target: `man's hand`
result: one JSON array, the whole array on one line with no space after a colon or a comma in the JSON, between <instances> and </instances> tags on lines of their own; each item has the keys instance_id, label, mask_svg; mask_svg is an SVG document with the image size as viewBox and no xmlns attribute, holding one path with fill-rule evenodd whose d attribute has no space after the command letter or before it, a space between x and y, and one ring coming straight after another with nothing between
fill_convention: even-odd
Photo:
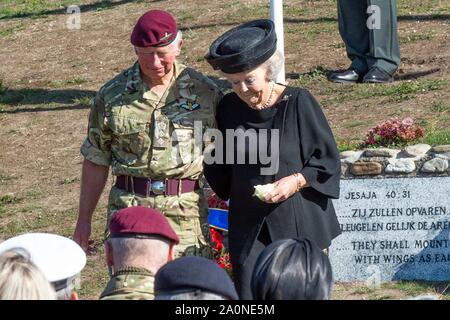
<instances>
[{"instance_id":1,"label":"man's hand","mask_svg":"<svg viewBox=\"0 0 450 320\"><path fill-rule=\"evenodd\" d=\"M79 244L87 254L89 247L89 238L91 234L91 226L92 216L107 180L109 171L109 167L97 165L87 160L84 160L82 168L81 188L79 206L79 214L73 237L73 240Z\"/></svg>"},{"instance_id":2,"label":"man's hand","mask_svg":"<svg viewBox=\"0 0 450 320\"><path fill-rule=\"evenodd\" d=\"M81 246L83 250L87 253L89 248L89 238L91 234L91 223L86 221L82 221L78 220L75 229L73 237L73 240Z\"/></svg>"}]
</instances>

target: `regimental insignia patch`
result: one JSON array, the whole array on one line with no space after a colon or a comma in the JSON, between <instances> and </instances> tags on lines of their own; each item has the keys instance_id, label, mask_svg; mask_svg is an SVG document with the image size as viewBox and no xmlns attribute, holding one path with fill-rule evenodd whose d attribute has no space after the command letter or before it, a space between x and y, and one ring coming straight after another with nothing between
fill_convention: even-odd
<instances>
[{"instance_id":1,"label":"regimental insignia patch","mask_svg":"<svg viewBox=\"0 0 450 320\"><path fill-rule=\"evenodd\" d=\"M185 99L187 98L180 99L178 102L179 107L189 111L192 111L196 109L200 108L200 104L196 102L197 98L197 96L196 95L192 95L188 97L190 98Z\"/></svg>"}]
</instances>

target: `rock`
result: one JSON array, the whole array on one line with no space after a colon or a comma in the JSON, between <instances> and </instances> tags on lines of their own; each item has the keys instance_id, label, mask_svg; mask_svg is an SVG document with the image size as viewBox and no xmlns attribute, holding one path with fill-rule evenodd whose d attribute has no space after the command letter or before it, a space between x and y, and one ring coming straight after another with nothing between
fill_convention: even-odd
<instances>
[{"instance_id":1,"label":"rock","mask_svg":"<svg viewBox=\"0 0 450 320\"><path fill-rule=\"evenodd\" d=\"M352 164L350 168L350 172L354 175L377 175L381 173L382 171L382 166L380 163L376 162L356 162Z\"/></svg>"},{"instance_id":2,"label":"rock","mask_svg":"<svg viewBox=\"0 0 450 320\"><path fill-rule=\"evenodd\" d=\"M450 153L450 145L439 145L441 146L436 146L431 149L432 152L437 153Z\"/></svg>"},{"instance_id":3,"label":"rock","mask_svg":"<svg viewBox=\"0 0 450 320\"><path fill-rule=\"evenodd\" d=\"M408 146L404 149L405 154L410 157L417 157L425 155L431 148L431 146L427 144L418 144L414 145Z\"/></svg>"},{"instance_id":4,"label":"rock","mask_svg":"<svg viewBox=\"0 0 450 320\"><path fill-rule=\"evenodd\" d=\"M444 152L446 153L441 153L435 154L435 158L439 158L443 159L450 160L450 152Z\"/></svg>"},{"instance_id":5,"label":"rock","mask_svg":"<svg viewBox=\"0 0 450 320\"><path fill-rule=\"evenodd\" d=\"M377 148L373 149L368 149L364 151L364 157L395 157L399 152L399 150L384 148Z\"/></svg>"},{"instance_id":6,"label":"rock","mask_svg":"<svg viewBox=\"0 0 450 320\"><path fill-rule=\"evenodd\" d=\"M353 151L349 157L343 158L341 156L341 163L353 163L360 159L360 158L364 151ZM350 154L349 152L348 154Z\"/></svg>"},{"instance_id":7,"label":"rock","mask_svg":"<svg viewBox=\"0 0 450 320\"><path fill-rule=\"evenodd\" d=\"M424 164L421 169L422 172L431 173L441 173L445 172L448 168L448 160L443 159L439 158L434 158L424 163Z\"/></svg>"},{"instance_id":8,"label":"rock","mask_svg":"<svg viewBox=\"0 0 450 320\"><path fill-rule=\"evenodd\" d=\"M385 172L388 173L409 173L413 172L416 168L416 166L413 160L407 159L397 159L396 160L392 160L388 161L390 162L386 167Z\"/></svg>"},{"instance_id":9,"label":"rock","mask_svg":"<svg viewBox=\"0 0 450 320\"><path fill-rule=\"evenodd\" d=\"M353 156L353 155L358 152L353 150L350 150L346 151L340 152L340 159L348 158Z\"/></svg>"},{"instance_id":10,"label":"rock","mask_svg":"<svg viewBox=\"0 0 450 320\"><path fill-rule=\"evenodd\" d=\"M344 177L342 178L346 177L346 176L348 169L348 164L346 163L341 162L341 177Z\"/></svg>"}]
</instances>

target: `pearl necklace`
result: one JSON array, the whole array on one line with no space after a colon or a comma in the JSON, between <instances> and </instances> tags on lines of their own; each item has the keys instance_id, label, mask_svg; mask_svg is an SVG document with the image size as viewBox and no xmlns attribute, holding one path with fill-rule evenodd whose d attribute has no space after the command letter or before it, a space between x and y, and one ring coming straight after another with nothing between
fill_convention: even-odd
<instances>
[{"instance_id":1,"label":"pearl necklace","mask_svg":"<svg viewBox=\"0 0 450 320\"><path fill-rule=\"evenodd\" d=\"M272 80L271 83L271 90L268 98L264 104L263 105L262 109L264 109L270 107L270 104L272 100L274 91L275 84Z\"/></svg>"},{"instance_id":2,"label":"pearl necklace","mask_svg":"<svg viewBox=\"0 0 450 320\"><path fill-rule=\"evenodd\" d=\"M263 105L259 108L257 108L255 104L255 106L249 106L252 108L256 110L260 110L269 108L270 107L271 107L270 103L271 103L274 93L275 84L274 81L271 81L271 87L269 96Z\"/></svg>"}]
</instances>

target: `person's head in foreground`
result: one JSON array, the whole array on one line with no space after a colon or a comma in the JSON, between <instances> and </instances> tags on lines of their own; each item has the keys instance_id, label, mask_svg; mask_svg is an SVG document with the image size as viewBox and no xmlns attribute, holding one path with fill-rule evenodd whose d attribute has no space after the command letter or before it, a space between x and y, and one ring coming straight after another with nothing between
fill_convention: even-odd
<instances>
[{"instance_id":1,"label":"person's head in foreground","mask_svg":"<svg viewBox=\"0 0 450 320\"><path fill-rule=\"evenodd\" d=\"M35 266L41 271L45 278L56 292L56 298L60 300L79 299L76 290L79 286L80 274L86 263L86 255L79 245L72 240L68 238L54 234L44 233L27 233L8 239L0 244L0 252L5 254L9 262L13 261L16 266L25 263L31 264ZM47 294L44 299L50 299ZM38 275L33 278L38 280ZM0 272L4 272L2 267ZM40 287L46 287L41 284Z\"/></svg>"},{"instance_id":2,"label":"person's head in foreground","mask_svg":"<svg viewBox=\"0 0 450 320\"><path fill-rule=\"evenodd\" d=\"M118 211L113 215L109 224L110 237L105 243L105 249L108 265L117 271L125 267L140 267L149 270L155 274L160 267L169 261L174 259L175 246L179 243L179 239L175 232L170 225L166 217L158 211L154 209L141 206L135 206L122 209Z\"/></svg>"},{"instance_id":3,"label":"person's head in foreground","mask_svg":"<svg viewBox=\"0 0 450 320\"><path fill-rule=\"evenodd\" d=\"M56 300L56 293L50 282L46 279L44 275L35 264L31 262L29 254L25 249L18 248L14 249L8 250L0 254L0 300Z\"/></svg>"},{"instance_id":4,"label":"person's head in foreground","mask_svg":"<svg viewBox=\"0 0 450 320\"><path fill-rule=\"evenodd\" d=\"M257 109L264 109L269 107L275 103L284 90L284 86L276 84L274 81L277 75L280 71L283 63L283 57L281 53L275 49L277 40L273 22L270 20L261 19L245 23L228 31L218 38L211 44L208 55L206 57L209 64L216 70L220 70L231 84L234 92L246 103L252 108Z\"/></svg>"},{"instance_id":5,"label":"person's head in foreground","mask_svg":"<svg viewBox=\"0 0 450 320\"><path fill-rule=\"evenodd\" d=\"M179 239L166 217L157 210L141 206L135 206L122 209L114 213L109 224L110 237L105 242L105 249L107 264L113 271L112 277L101 295L101 299L112 299L116 300L125 299L153 299L153 290L154 276L161 266L174 259L175 247L179 243Z\"/></svg>"},{"instance_id":6,"label":"person's head in foreground","mask_svg":"<svg viewBox=\"0 0 450 320\"><path fill-rule=\"evenodd\" d=\"M217 263L205 258L194 256L188 256L179 258L168 263L159 270L155 277L155 300L239 300L233 282L229 276Z\"/></svg>"},{"instance_id":7,"label":"person's head in foreground","mask_svg":"<svg viewBox=\"0 0 450 320\"><path fill-rule=\"evenodd\" d=\"M139 18L131 34L131 42L134 47L144 81L157 85L164 79L173 75L173 69L176 57L180 54L183 43L181 31L178 30L175 18L168 12L161 10L150 10Z\"/></svg>"},{"instance_id":8,"label":"person's head in foreground","mask_svg":"<svg viewBox=\"0 0 450 320\"><path fill-rule=\"evenodd\" d=\"M255 300L328 300L332 289L333 279L331 266L327 255L312 241L306 238L295 238L293 239L285 239L276 241L269 245L260 255L257 260L254 270L251 283L253 296Z\"/></svg>"}]
</instances>

